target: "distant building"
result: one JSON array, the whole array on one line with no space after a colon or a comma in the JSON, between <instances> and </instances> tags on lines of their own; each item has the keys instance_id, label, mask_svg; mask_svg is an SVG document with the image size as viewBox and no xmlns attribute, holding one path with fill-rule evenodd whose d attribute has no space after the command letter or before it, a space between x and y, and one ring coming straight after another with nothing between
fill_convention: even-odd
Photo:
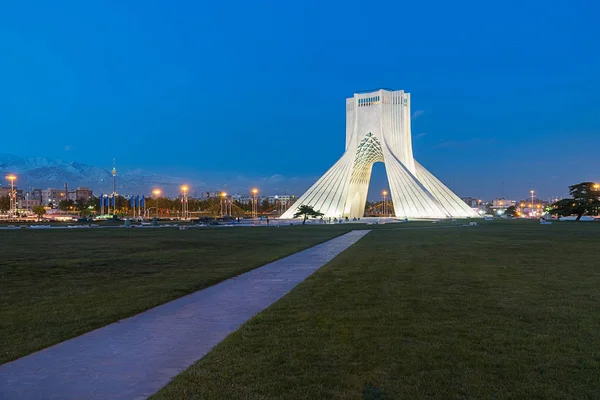
<instances>
[{"instance_id":1,"label":"distant building","mask_svg":"<svg viewBox=\"0 0 600 400\"><path fill-rule=\"evenodd\" d=\"M463 200L469 207L474 208L479 206L482 202L481 200L476 198L470 197L464 197L460 199Z\"/></svg>"},{"instance_id":2,"label":"distant building","mask_svg":"<svg viewBox=\"0 0 600 400\"><path fill-rule=\"evenodd\" d=\"M89 200L93 195L93 191L85 187L80 187L75 190L69 190L67 196L68 199L71 200L76 201L80 199Z\"/></svg>"},{"instance_id":3,"label":"distant building","mask_svg":"<svg viewBox=\"0 0 600 400\"><path fill-rule=\"evenodd\" d=\"M506 209L507 209L512 206L515 206L516 202L513 200L511 200L503 198L500 198L493 200L492 205L490 208L494 214L496 214L501 215L505 213Z\"/></svg>"},{"instance_id":4,"label":"distant building","mask_svg":"<svg viewBox=\"0 0 600 400\"><path fill-rule=\"evenodd\" d=\"M511 206L515 206L516 201L502 198L500 198L493 200L492 207L493 208L499 209L503 208L505 209Z\"/></svg>"},{"instance_id":5,"label":"distant building","mask_svg":"<svg viewBox=\"0 0 600 400\"><path fill-rule=\"evenodd\" d=\"M206 199L217 198L221 197L221 193L224 193L221 191L207 191L205 192L201 192L201 199Z\"/></svg>"},{"instance_id":6,"label":"distant building","mask_svg":"<svg viewBox=\"0 0 600 400\"><path fill-rule=\"evenodd\" d=\"M42 190L43 189L35 188L31 190L30 194L30 198L36 200L38 200L41 204L42 200Z\"/></svg>"},{"instance_id":7,"label":"distant building","mask_svg":"<svg viewBox=\"0 0 600 400\"><path fill-rule=\"evenodd\" d=\"M0 197L9 196L10 196L11 192L11 187L0 187ZM21 189L17 189L16 185L14 189L16 193L16 197L17 201L23 197L23 190Z\"/></svg>"},{"instance_id":8,"label":"distant building","mask_svg":"<svg viewBox=\"0 0 600 400\"><path fill-rule=\"evenodd\" d=\"M287 204L291 201L294 196L290 195L274 195L266 197L269 203L270 204L275 204L282 203Z\"/></svg>"},{"instance_id":9,"label":"distant building","mask_svg":"<svg viewBox=\"0 0 600 400\"><path fill-rule=\"evenodd\" d=\"M63 189L49 188L42 190L42 204L46 206L54 206L58 205L59 201L65 199L65 192Z\"/></svg>"},{"instance_id":10,"label":"distant building","mask_svg":"<svg viewBox=\"0 0 600 400\"><path fill-rule=\"evenodd\" d=\"M25 198L19 201L19 208L31 210L34 206L42 205L41 203L41 199L36 199L32 198L29 196L25 196Z\"/></svg>"},{"instance_id":11,"label":"distant building","mask_svg":"<svg viewBox=\"0 0 600 400\"><path fill-rule=\"evenodd\" d=\"M253 196L249 195L234 195L230 197L232 197L234 201L237 201L243 204L248 204L252 203L253 199ZM261 200L259 196L257 196L257 201L260 202Z\"/></svg>"}]
</instances>

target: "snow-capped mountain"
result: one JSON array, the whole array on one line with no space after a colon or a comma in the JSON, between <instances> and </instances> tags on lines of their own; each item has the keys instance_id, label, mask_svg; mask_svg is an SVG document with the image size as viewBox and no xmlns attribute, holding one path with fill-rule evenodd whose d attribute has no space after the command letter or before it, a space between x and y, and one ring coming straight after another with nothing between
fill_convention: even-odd
<instances>
[{"instance_id":1,"label":"snow-capped mountain","mask_svg":"<svg viewBox=\"0 0 600 400\"><path fill-rule=\"evenodd\" d=\"M18 175L17 186L21 188L62 188L66 182L70 188L85 187L92 189L97 193L112 191L112 174L110 170L80 163L36 157L23 157L7 154L0 154L0 174L4 176L10 173ZM133 193L145 193L155 186L160 186L165 194L178 193L178 188L182 182L200 184L200 182L191 182L182 178L155 174L139 170L133 171L119 171L117 177L117 191L124 194ZM2 180L0 184L4 186L8 183Z\"/></svg>"}]
</instances>

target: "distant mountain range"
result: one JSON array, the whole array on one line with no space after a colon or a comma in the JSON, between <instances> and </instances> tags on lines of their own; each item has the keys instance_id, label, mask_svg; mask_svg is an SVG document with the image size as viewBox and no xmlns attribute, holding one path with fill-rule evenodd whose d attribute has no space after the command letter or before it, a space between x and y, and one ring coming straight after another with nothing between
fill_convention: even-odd
<instances>
[{"instance_id":1,"label":"distant mountain range","mask_svg":"<svg viewBox=\"0 0 600 400\"><path fill-rule=\"evenodd\" d=\"M110 170L76 162L69 162L36 157L21 157L9 154L0 154L0 172L2 178L9 173L17 174L18 178L16 183L18 188L23 189L30 188L63 188L65 183L68 183L69 188L86 187L93 189L96 194L105 193L112 191L112 174ZM117 177L117 191L124 194L149 193L152 187L158 186L167 194L174 194L179 192L178 187L184 182L193 185L200 182L191 182L182 178L148 173L136 169L136 171L119 171ZM2 180L1 185L6 186L9 182Z\"/></svg>"}]
</instances>

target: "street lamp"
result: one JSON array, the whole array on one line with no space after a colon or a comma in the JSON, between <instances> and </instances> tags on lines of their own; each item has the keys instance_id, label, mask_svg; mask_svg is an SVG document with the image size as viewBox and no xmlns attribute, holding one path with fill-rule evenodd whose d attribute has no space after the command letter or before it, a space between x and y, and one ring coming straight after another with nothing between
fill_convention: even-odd
<instances>
[{"instance_id":1,"label":"street lamp","mask_svg":"<svg viewBox=\"0 0 600 400\"><path fill-rule=\"evenodd\" d=\"M158 203L159 195L161 194L161 190L159 189L154 189L152 192L156 199L156 217L158 220Z\"/></svg>"},{"instance_id":2,"label":"street lamp","mask_svg":"<svg viewBox=\"0 0 600 400\"><path fill-rule=\"evenodd\" d=\"M189 189L188 185L184 185L180 188L183 194L182 201L182 215L183 219L187 219L188 215L188 202L187 193Z\"/></svg>"},{"instance_id":3,"label":"street lamp","mask_svg":"<svg viewBox=\"0 0 600 400\"><path fill-rule=\"evenodd\" d=\"M252 206L253 214L253 218L256 219L257 217L257 196L258 192L259 192L257 188L253 188L252 190L253 198L253 208Z\"/></svg>"},{"instance_id":4,"label":"street lamp","mask_svg":"<svg viewBox=\"0 0 600 400\"><path fill-rule=\"evenodd\" d=\"M10 203L10 214L11 218L14 217L16 206L16 194L14 188L14 181L16 180L16 176L12 174L9 175L5 178L11 182Z\"/></svg>"},{"instance_id":5,"label":"street lamp","mask_svg":"<svg viewBox=\"0 0 600 400\"><path fill-rule=\"evenodd\" d=\"M221 192L220 206L221 208L221 217L222 217L227 214L227 197L226 199L227 193L225 192ZM225 212L223 206L225 203Z\"/></svg>"},{"instance_id":6,"label":"street lamp","mask_svg":"<svg viewBox=\"0 0 600 400\"><path fill-rule=\"evenodd\" d=\"M593 188L595 191L599 191L600 189L600 184L596 183L594 185L593 183ZM598 207L596 207L596 214L598 214Z\"/></svg>"},{"instance_id":7,"label":"street lamp","mask_svg":"<svg viewBox=\"0 0 600 400\"><path fill-rule=\"evenodd\" d=\"M386 201L386 199L388 192L385 190L384 189L382 193L383 197L383 215L386 216L387 216Z\"/></svg>"}]
</instances>

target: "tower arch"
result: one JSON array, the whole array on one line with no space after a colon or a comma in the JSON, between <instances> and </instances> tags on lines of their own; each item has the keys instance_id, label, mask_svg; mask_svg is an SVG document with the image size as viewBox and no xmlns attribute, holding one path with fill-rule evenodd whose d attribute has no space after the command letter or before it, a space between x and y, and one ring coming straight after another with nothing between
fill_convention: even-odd
<instances>
[{"instance_id":1,"label":"tower arch","mask_svg":"<svg viewBox=\"0 0 600 400\"><path fill-rule=\"evenodd\" d=\"M346 150L337 162L284 213L280 218L292 218L300 205L309 205L327 217L337 218L344 217L363 217L373 163L382 161L385 165L395 216L402 218L430 218L477 217L473 210L441 182L414 159L413 154L410 121L410 94L402 91L379 90L363 93L355 93L353 97L346 99Z\"/></svg>"}]
</instances>

